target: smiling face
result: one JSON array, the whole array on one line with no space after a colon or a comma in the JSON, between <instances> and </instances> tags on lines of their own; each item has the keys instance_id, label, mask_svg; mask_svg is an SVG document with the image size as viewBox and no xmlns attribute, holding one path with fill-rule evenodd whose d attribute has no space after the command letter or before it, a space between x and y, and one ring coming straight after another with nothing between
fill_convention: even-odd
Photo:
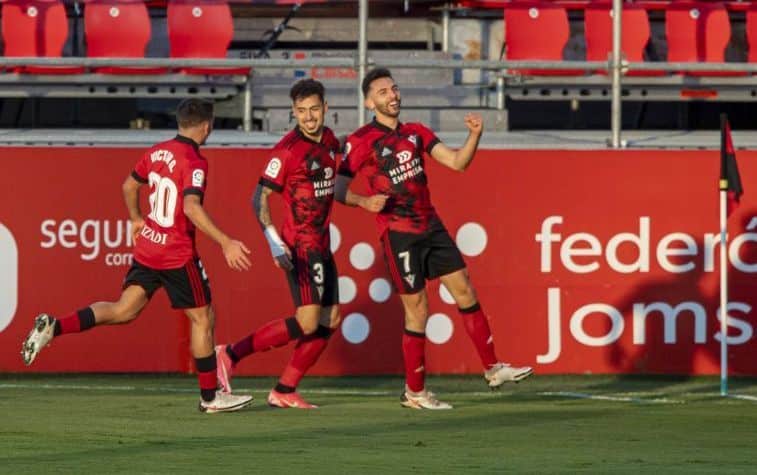
<instances>
[{"instance_id":1,"label":"smiling face","mask_svg":"<svg viewBox=\"0 0 757 475\"><path fill-rule=\"evenodd\" d=\"M316 94L314 94L303 98L297 99L293 102L292 108L294 116L301 131L310 138L316 141L320 140L323 130L325 115L328 109L327 104Z\"/></svg>"},{"instance_id":2,"label":"smiling face","mask_svg":"<svg viewBox=\"0 0 757 475\"><path fill-rule=\"evenodd\" d=\"M369 90L365 100L366 107L372 110L379 118L383 117L395 119L399 116L401 107L401 97L399 88L391 77L382 77L371 82Z\"/></svg>"}]
</instances>

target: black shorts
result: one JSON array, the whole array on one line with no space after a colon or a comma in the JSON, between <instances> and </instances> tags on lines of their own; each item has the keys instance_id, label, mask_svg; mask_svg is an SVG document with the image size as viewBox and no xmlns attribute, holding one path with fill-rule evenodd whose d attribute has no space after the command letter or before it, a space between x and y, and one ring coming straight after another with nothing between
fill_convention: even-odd
<instances>
[{"instance_id":1,"label":"black shorts","mask_svg":"<svg viewBox=\"0 0 757 475\"><path fill-rule=\"evenodd\" d=\"M337 268L332 255L315 252L308 252L304 250L295 250L292 257L293 269L286 271L287 278L295 307L314 304L326 307L339 303Z\"/></svg>"},{"instance_id":2,"label":"black shorts","mask_svg":"<svg viewBox=\"0 0 757 475\"><path fill-rule=\"evenodd\" d=\"M416 234L388 230L381 237L382 246L386 263L395 289L398 293L405 294L416 293L424 289L426 280L434 279L465 268L466 264L456 244L445 228L440 227L424 233Z\"/></svg>"},{"instance_id":3,"label":"black shorts","mask_svg":"<svg viewBox=\"0 0 757 475\"><path fill-rule=\"evenodd\" d=\"M167 269L161 270L148 267L134 260L132 265L125 277L123 287L124 289L132 285L141 286L146 292L149 299L161 286L165 288L173 308L178 309L197 308L209 305L211 301L211 295L208 278L198 257L187 262L185 266L175 269Z\"/></svg>"}]
</instances>

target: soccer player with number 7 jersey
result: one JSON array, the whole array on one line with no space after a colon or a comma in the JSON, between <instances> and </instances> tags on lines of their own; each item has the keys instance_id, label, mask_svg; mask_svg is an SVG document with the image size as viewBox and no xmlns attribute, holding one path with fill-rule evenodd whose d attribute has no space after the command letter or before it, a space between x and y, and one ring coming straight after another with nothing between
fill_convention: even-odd
<instances>
[{"instance_id":1,"label":"soccer player with number 7 jersey","mask_svg":"<svg viewBox=\"0 0 757 475\"><path fill-rule=\"evenodd\" d=\"M439 278L451 294L458 306L464 326L480 357L488 386L495 388L507 381L519 381L533 374L531 367L516 367L500 362L495 354L494 343L487 316L483 311L470 282L463 257L433 207L425 171L425 156L429 155L439 163L456 171L463 171L471 164L483 129L482 117L469 113L464 120L470 133L460 150L452 150L442 143L430 129L419 123L400 123L401 94L388 69L376 68L367 74L362 83L366 107L375 113L374 120L353 133L347 139L335 186L335 199L348 205L361 206L376 212L381 242L392 280L404 306L405 326L402 342L405 367L406 385L400 401L403 406L416 409L451 409L452 405L438 400L425 386L425 330L428 317L428 301L425 289L426 280ZM351 192L348 186L358 172L366 176L372 197L367 197Z\"/></svg>"},{"instance_id":2,"label":"soccer player with number 7 jersey","mask_svg":"<svg viewBox=\"0 0 757 475\"><path fill-rule=\"evenodd\" d=\"M173 308L182 309L191 321L191 350L197 368L201 397L199 408L201 412L212 413L236 411L250 404L252 396L233 395L217 390L216 361L214 350L214 315L208 278L197 253L195 242L196 228L200 230L221 246L228 265L234 270L246 270L250 267L249 251L243 243L227 236L212 220L202 205L207 183L208 163L198 150L212 131L213 103L198 99L187 99L180 103L177 110L178 134L175 138L155 145L145 153L123 185L123 194L130 217L135 246L133 264L125 278L121 296L117 302L98 302L58 319L44 313L37 316L34 326L22 346L22 354L25 364L30 365L45 346L61 335L83 332L99 325L125 324L135 319L160 287L165 288ZM150 188L148 217L143 217L139 205L139 189L146 184Z\"/></svg>"}]
</instances>

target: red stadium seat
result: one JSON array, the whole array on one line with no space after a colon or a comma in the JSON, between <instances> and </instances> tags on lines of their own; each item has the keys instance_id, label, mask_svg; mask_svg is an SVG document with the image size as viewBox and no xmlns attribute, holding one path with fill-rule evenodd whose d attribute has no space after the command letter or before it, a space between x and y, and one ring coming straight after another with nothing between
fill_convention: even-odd
<instances>
[{"instance_id":1,"label":"red stadium seat","mask_svg":"<svg viewBox=\"0 0 757 475\"><path fill-rule=\"evenodd\" d=\"M168 4L167 13L168 33L170 45L170 57L175 58L226 58L229 45L233 37L234 30L231 12L228 4L224 1L173 1ZM181 68L183 72L190 74L229 75L249 75L249 68Z\"/></svg>"},{"instance_id":2,"label":"red stadium seat","mask_svg":"<svg viewBox=\"0 0 757 475\"><path fill-rule=\"evenodd\" d=\"M64 5L57 0L47 1L9 0L2 4L2 35L4 43L4 54L8 57L61 57L64 45L68 36L68 21ZM20 66L9 68L11 72L41 74L73 74L83 72L85 68L77 67L35 66Z\"/></svg>"},{"instance_id":3,"label":"red stadium seat","mask_svg":"<svg viewBox=\"0 0 757 475\"><path fill-rule=\"evenodd\" d=\"M548 3L514 3L507 6L504 11L505 29L506 58L510 60L563 60L563 50L569 38L569 24L566 10L562 7ZM525 75L548 75L553 76L576 75L583 75L585 71L577 70L553 70L525 69L513 71Z\"/></svg>"},{"instance_id":4,"label":"red stadium seat","mask_svg":"<svg viewBox=\"0 0 757 475\"><path fill-rule=\"evenodd\" d=\"M151 29L148 11L144 3L131 1L100 1L86 4L84 15L84 23L88 57L139 58L145 58L145 50L151 35ZM166 72L166 68L106 67L95 68L95 72L110 74L158 74Z\"/></svg>"},{"instance_id":5,"label":"red stadium seat","mask_svg":"<svg viewBox=\"0 0 757 475\"><path fill-rule=\"evenodd\" d=\"M612 13L610 4L594 4L586 7L584 14L586 49L587 61L607 61L612 49ZM625 59L630 62L644 62L644 50L650 38L650 29L648 16L645 8L625 3L622 12L622 39L621 46ZM664 71L631 71L628 75L647 76L664 74Z\"/></svg>"},{"instance_id":6,"label":"red stadium seat","mask_svg":"<svg viewBox=\"0 0 757 475\"><path fill-rule=\"evenodd\" d=\"M745 24L748 49L747 61L751 63L757 62L757 6L751 6L745 13Z\"/></svg>"},{"instance_id":7,"label":"red stadium seat","mask_svg":"<svg viewBox=\"0 0 757 475\"><path fill-rule=\"evenodd\" d=\"M675 2L670 4L666 10L666 34L668 49L668 62L725 62L725 50L730 40L731 32L730 22L727 11L722 3L696 2ZM708 71L703 72L691 72L686 74L697 76L724 76L743 75L743 73Z\"/></svg>"}]
</instances>

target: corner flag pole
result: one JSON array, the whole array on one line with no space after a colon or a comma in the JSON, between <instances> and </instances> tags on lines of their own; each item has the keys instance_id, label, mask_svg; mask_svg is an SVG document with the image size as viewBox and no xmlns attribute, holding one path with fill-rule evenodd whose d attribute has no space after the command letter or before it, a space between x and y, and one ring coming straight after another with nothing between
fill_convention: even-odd
<instances>
[{"instance_id":1,"label":"corner flag pole","mask_svg":"<svg viewBox=\"0 0 757 475\"><path fill-rule=\"evenodd\" d=\"M721 372L720 387L721 396L726 396L728 391L727 344L727 325L728 313L727 309L728 301L728 282L727 237L727 180L720 179L720 232L721 236L720 243L720 310L721 321L720 330L721 336L720 359Z\"/></svg>"}]
</instances>

